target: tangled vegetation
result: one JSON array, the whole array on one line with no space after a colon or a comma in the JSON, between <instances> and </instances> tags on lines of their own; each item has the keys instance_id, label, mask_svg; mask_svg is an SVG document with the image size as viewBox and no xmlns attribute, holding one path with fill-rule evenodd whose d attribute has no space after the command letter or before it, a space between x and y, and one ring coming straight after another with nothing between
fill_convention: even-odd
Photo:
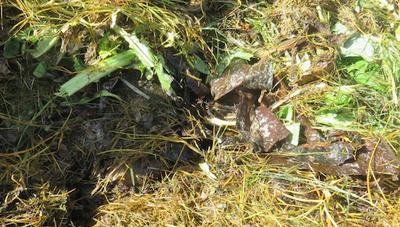
<instances>
[{"instance_id":1,"label":"tangled vegetation","mask_svg":"<svg viewBox=\"0 0 400 227\"><path fill-rule=\"evenodd\" d=\"M266 226L397 226L400 222L399 176L400 172L400 5L396 1L354 0L284 0L278 1L238 0L192 1L170 0L68 0L6 0L1 2L0 46L0 224L5 225L139 226L148 225L173 226L245 225Z\"/></svg>"}]
</instances>

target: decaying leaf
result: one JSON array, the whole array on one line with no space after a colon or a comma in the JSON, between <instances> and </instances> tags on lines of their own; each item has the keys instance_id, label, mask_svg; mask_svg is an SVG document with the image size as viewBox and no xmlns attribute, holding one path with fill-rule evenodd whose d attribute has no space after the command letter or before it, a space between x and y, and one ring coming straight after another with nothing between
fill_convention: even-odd
<instances>
[{"instance_id":1,"label":"decaying leaf","mask_svg":"<svg viewBox=\"0 0 400 227\"><path fill-rule=\"evenodd\" d=\"M267 58L263 58L258 62L253 65L250 65L242 62L234 64L232 67L225 71L222 77L215 80L211 82L211 92L214 97L214 100L217 100L224 96L230 92L237 88L258 89L264 89L268 90L272 89L273 83L273 67L271 62Z\"/></svg>"},{"instance_id":2,"label":"decaying leaf","mask_svg":"<svg viewBox=\"0 0 400 227\"><path fill-rule=\"evenodd\" d=\"M270 109L269 109L264 105L260 105L255 111L255 117L252 123L250 131L251 131L252 138L259 142L261 146L263 151L266 152L270 151L277 143L283 140L288 137L290 132L286 128Z\"/></svg>"},{"instance_id":3,"label":"decaying leaf","mask_svg":"<svg viewBox=\"0 0 400 227\"><path fill-rule=\"evenodd\" d=\"M255 146L260 148L261 151L267 152L271 150L277 143L288 137L290 133L284 125L275 115L272 111L263 104L256 108L256 100L254 96L249 92L239 91L239 102L237 110L236 119L236 126L238 130L242 133L242 139L251 141Z\"/></svg>"},{"instance_id":4,"label":"decaying leaf","mask_svg":"<svg viewBox=\"0 0 400 227\"><path fill-rule=\"evenodd\" d=\"M306 117L302 116L300 116L299 119L303 128L303 132L306 140L306 143L309 144L321 142L323 141L323 138L321 134L317 129L313 128L311 123Z\"/></svg>"},{"instance_id":5,"label":"decaying leaf","mask_svg":"<svg viewBox=\"0 0 400 227\"><path fill-rule=\"evenodd\" d=\"M239 93L239 102L236 115L236 126L238 130L243 132L244 133L249 132L250 130L251 123L254 118L255 112L255 100L254 96L250 93L249 93L241 91Z\"/></svg>"},{"instance_id":6,"label":"decaying leaf","mask_svg":"<svg viewBox=\"0 0 400 227\"><path fill-rule=\"evenodd\" d=\"M186 81L186 84L189 89L197 96L195 97L201 97L208 96L210 92L208 87L200 80L196 80L190 77L185 77Z\"/></svg>"},{"instance_id":7,"label":"decaying leaf","mask_svg":"<svg viewBox=\"0 0 400 227\"><path fill-rule=\"evenodd\" d=\"M400 175L400 162L396 155L394 151L385 140L376 141L376 139L366 140L364 147L357 151L356 160L354 163L347 163L342 166L347 169L352 170L360 175L367 174L368 170L369 169L375 173L380 174Z\"/></svg>"},{"instance_id":8,"label":"decaying leaf","mask_svg":"<svg viewBox=\"0 0 400 227\"><path fill-rule=\"evenodd\" d=\"M379 174L392 175L396 177L400 175L400 162L391 148L386 141L366 140L365 145L358 149L354 148L351 144L345 142L323 143L309 144L291 149L290 152L281 152L273 156L270 160L271 162L289 166L298 165L304 169L311 169L325 174L334 175L367 175L370 170L375 174Z\"/></svg>"}]
</instances>

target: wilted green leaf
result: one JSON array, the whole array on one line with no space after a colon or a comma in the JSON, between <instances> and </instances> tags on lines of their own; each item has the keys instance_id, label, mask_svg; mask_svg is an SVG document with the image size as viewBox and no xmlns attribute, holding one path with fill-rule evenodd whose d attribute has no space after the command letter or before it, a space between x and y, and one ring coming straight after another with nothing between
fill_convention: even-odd
<instances>
[{"instance_id":1,"label":"wilted green leaf","mask_svg":"<svg viewBox=\"0 0 400 227\"><path fill-rule=\"evenodd\" d=\"M43 75L45 75L47 71L45 65L43 63L39 63L35 68L33 72L33 75L38 78L41 78L45 76Z\"/></svg>"},{"instance_id":2,"label":"wilted green leaf","mask_svg":"<svg viewBox=\"0 0 400 227\"><path fill-rule=\"evenodd\" d=\"M163 59L160 55L159 57L160 61L157 64L155 68L156 73L159 81L163 90L164 91L168 94L171 95L172 93L171 84L173 80L173 77L167 73L165 72L164 67L165 64Z\"/></svg>"},{"instance_id":3,"label":"wilted green leaf","mask_svg":"<svg viewBox=\"0 0 400 227\"><path fill-rule=\"evenodd\" d=\"M43 55L44 54L57 44L59 40L59 36L57 35L53 36L47 36L40 39L35 49L35 50L32 51L31 54L34 58L37 58Z\"/></svg>"},{"instance_id":4,"label":"wilted green leaf","mask_svg":"<svg viewBox=\"0 0 400 227\"><path fill-rule=\"evenodd\" d=\"M285 105L281 107L277 114L278 117L283 120L291 121L293 117L293 106L289 104L290 105Z\"/></svg>"},{"instance_id":5,"label":"wilted green leaf","mask_svg":"<svg viewBox=\"0 0 400 227\"><path fill-rule=\"evenodd\" d=\"M194 67L195 69L200 72L204 74L209 75L210 71L209 67L201 58L196 55L195 54Z\"/></svg>"},{"instance_id":6,"label":"wilted green leaf","mask_svg":"<svg viewBox=\"0 0 400 227\"><path fill-rule=\"evenodd\" d=\"M300 123L294 121L293 116L294 118L294 111L293 106L289 104L281 107L277 114L278 117L284 121L284 123L285 127L289 130L290 134L289 139L290 139L290 143L296 146L298 145L300 136Z\"/></svg>"},{"instance_id":7,"label":"wilted green leaf","mask_svg":"<svg viewBox=\"0 0 400 227\"><path fill-rule=\"evenodd\" d=\"M273 36L276 35L268 26L268 24L265 20L259 19L253 19L245 17L245 21L251 25L253 30L260 34L264 43L270 43L271 41Z\"/></svg>"},{"instance_id":8,"label":"wilted green leaf","mask_svg":"<svg viewBox=\"0 0 400 227\"><path fill-rule=\"evenodd\" d=\"M155 65L156 59L152 52L150 48L141 42L140 41L139 39L134 33L132 34L127 33L126 31L121 28L117 26L113 29L119 34L128 42L129 46L135 53L138 58L147 69L151 70Z\"/></svg>"},{"instance_id":9,"label":"wilted green leaf","mask_svg":"<svg viewBox=\"0 0 400 227\"><path fill-rule=\"evenodd\" d=\"M173 79L169 74L165 73L163 69L161 64L159 64L156 66L156 70L157 76L158 78L162 88L166 93L171 94L171 84L173 80Z\"/></svg>"},{"instance_id":10,"label":"wilted green leaf","mask_svg":"<svg viewBox=\"0 0 400 227\"><path fill-rule=\"evenodd\" d=\"M19 54L20 50L20 43L17 39L13 38L10 38L10 39L6 41L4 45L4 49L3 56L6 58L13 58L17 56Z\"/></svg>"},{"instance_id":11,"label":"wilted green leaf","mask_svg":"<svg viewBox=\"0 0 400 227\"><path fill-rule=\"evenodd\" d=\"M318 15L319 19L322 23L329 24L331 17L330 12L326 10L319 5L316 8Z\"/></svg>"}]
</instances>

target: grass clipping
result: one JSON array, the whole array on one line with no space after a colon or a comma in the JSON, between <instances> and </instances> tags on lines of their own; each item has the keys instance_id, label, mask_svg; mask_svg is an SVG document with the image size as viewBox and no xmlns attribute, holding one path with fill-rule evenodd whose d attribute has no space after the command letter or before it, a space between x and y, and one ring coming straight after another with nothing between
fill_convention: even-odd
<instances>
[{"instance_id":1,"label":"grass clipping","mask_svg":"<svg viewBox=\"0 0 400 227\"><path fill-rule=\"evenodd\" d=\"M321 63L336 64L334 39L328 39L332 34L320 28L331 26L330 21L338 20L359 34L388 32L384 37L392 37L387 43L396 43L392 33L392 17L380 8L368 6L374 1L360 1L363 9L356 17L353 3L339 4L334 1L277 1L272 5L266 2L255 5L249 5L235 1L226 1L219 5L221 9L232 7L231 13L227 13L223 19L210 16L211 23L206 24L204 18L186 14L185 5L177 1L138 1L134 0L118 1L34 1L6 0L5 5L17 9L19 20L11 31L38 31L50 25L59 30L67 28L62 38L64 42L73 41L77 33L85 37L75 43L82 49L88 43L96 41L91 35L108 27L115 12L123 13L126 23L146 31L140 35L146 36L153 49L175 47L184 55L190 53L195 45L200 50L214 49L217 64L226 49L266 49L273 58L281 81L289 80L289 85L301 86L299 82L307 81L309 75L318 75L316 79L329 84L327 91L313 92L296 96L286 95L294 114L308 116L319 128L338 129L337 118L320 121L328 116L354 116L346 129L366 135L382 135L394 149L399 148L400 137L398 99L399 70L396 63L400 52L397 46L388 45L381 52L384 73L374 64L361 61L369 66L365 69L354 62L350 64L354 71L343 61L344 68L332 71L326 67L316 72L306 73L309 65ZM210 169L206 173L195 166L180 168L159 181L145 186L154 190L134 193L106 192L108 201L96 209L95 221L97 226L145 225L184 226L234 225L285 226L297 225L358 226L374 225L383 226L398 225L400 206L398 183L375 178L374 174L365 181L350 177L331 177L293 167L269 165L264 157L260 157L247 146L231 148L216 146L217 135L213 147L204 157ZM1 153L1 183L5 185L0 196L4 202L0 207L0 224L47 225L65 221L63 217L68 211L66 204L73 200L70 196L78 187L68 191L61 182L60 189L48 185L46 177L32 185L33 175L42 176L41 171L52 173L61 170L63 178L69 179L77 177L65 171L53 157L62 150L64 124L53 130L54 136L47 137L34 133L29 134L33 145L17 151ZM165 81L164 91L168 89L169 78L162 64L162 58L148 58L140 52L142 46L133 35L117 29L117 33L129 44L129 48L86 68L61 87L58 96L70 96L88 84L94 82L118 69L140 62L150 74L156 72L162 86ZM368 78L373 71L384 74L388 90L374 90L375 85L370 83L362 84L358 78ZM47 129L35 118L26 122L15 117L16 124ZM41 57L53 49L56 42L49 39L43 50L35 53L32 57ZM92 157L84 148L78 152L65 149L67 155L78 154L75 159L81 162L85 156ZM204 21L204 35L211 37L210 49L195 28ZM92 177L90 184L102 182L108 180ZM5 107L15 101L2 96ZM134 114L126 118L117 119L124 126ZM106 152L113 161L117 155L111 150ZM133 151L153 151L143 147L135 147ZM208 73L203 64L198 64L201 72ZM50 140L58 145L56 153L51 146ZM101 158L100 154L93 152L94 159ZM33 103L42 101L43 97L38 97ZM126 147L122 147L123 155L127 155ZM149 136L146 143L154 143ZM11 51L9 57L19 54ZM9 122L7 114L2 120ZM300 74L307 78L296 78Z\"/></svg>"},{"instance_id":2,"label":"grass clipping","mask_svg":"<svg viewBox=\"0 0 400 227\"><path fill-rule=\"evenodd\" d=\"M217 175L217 179L210 178L207 173L199 170L181 170L158 184L154 193L144 194L135 194L122 198L100 207L96 219L96 226L133 225L141 226L146 225L175 226L211 226L220 225L227 226L231 225L238 226L248 225L253 226L313 226L317 225L338 226L348 225L353 226L364 226L374 223L378 226L396 225L400 220L396 214L400 207L400 202L395 196L383 198L378 194L372 194L373 203L367 199L366 187L348 178L317 178L313 173L264 164L266 159L258 157L250 152L239 152L232 150L220 150L217 156L210 155L206 158L211 166L219 166L218 170L212 167L211 171Z\"/></svg>"}]
</instances>

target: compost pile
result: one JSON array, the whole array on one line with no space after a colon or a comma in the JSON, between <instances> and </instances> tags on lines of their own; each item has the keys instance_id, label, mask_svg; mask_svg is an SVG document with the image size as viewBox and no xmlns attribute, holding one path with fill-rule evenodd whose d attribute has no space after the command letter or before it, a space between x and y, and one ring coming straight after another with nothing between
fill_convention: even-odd
<instances>
[{"instance_id":1,"label":"compost pile","mask_svg":"<svg viewBox=\"0 0 400 227\"><path fill-rule=\"evenodd\" d=\"M325 0L295 1L188 1L162 0L42 1L7 0L1 3L0 58L0 224L5 225L139 226L280 225L363 225L391 226L399 224L400 126L400 14L398 2L382 0L335 1Z\"/></svg>"}]
</instances>

